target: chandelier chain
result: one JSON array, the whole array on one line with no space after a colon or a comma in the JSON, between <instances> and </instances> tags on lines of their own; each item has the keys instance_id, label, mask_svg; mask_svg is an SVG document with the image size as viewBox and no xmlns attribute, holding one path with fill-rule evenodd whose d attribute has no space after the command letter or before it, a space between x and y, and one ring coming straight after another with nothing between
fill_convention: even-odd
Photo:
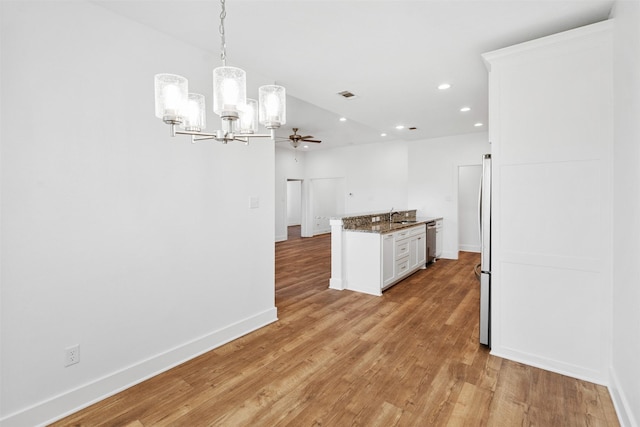
<instances>
[{"instance_id":1,"label":"chandelier chain","mask_svg":"<svg viewBox=\"0 0 640 427\"><path fill-rule=\"evenodd\" d=\"M222 65L226 67L226 39L225 34L224 21L226 17L226 13L225 0L220 0L222 9L220 15L220 20L219 31L221 38L221 55Z\"/></svg>"}]
</instances>

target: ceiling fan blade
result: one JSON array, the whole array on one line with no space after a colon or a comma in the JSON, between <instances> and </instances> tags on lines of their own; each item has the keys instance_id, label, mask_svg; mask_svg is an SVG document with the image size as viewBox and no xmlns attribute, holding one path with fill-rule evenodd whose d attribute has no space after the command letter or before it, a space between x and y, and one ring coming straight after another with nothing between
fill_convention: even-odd
<instances>
[{"instance_id":1,"label":"ceiling fan blade","mask_svg":"<svg viewBox=\"0 0 640 427\"><path fill-rule=\"evenodd\" d=\"M314 137L310 135L306 135L308 136L301 136L300 138L304 140L304 139L308 139L309 138L313 139Z\"/></svg>"},{"instance_id":2,"label":"ceiling fan blade","mask_svg":"<svg viewBox=\"0 0 640 427\"><path fill-rule=\"evenodd\" d=\"M318 140L305 139L304 142L320 143L322 142L319 140Z\"/></svg>"}]
</instances>

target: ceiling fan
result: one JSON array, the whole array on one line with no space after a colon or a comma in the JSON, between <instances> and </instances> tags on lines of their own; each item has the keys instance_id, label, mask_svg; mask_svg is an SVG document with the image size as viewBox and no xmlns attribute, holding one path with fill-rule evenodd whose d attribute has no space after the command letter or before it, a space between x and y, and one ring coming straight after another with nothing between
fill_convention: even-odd
<instances>
[{"instance_id":1,"label":"ceiling fan","mask_svg":"<svg viewBox=\"0 0 640 427\"><path fill-rule=\"evenodd\" d=\"M314 138L313 136L309 135L304 136L300 135L297 133L299 129L297 128L293 128L293 134L289 135L288 139L290 143L294 148L298 148L301 142L321 143L321 141Z\"/></svg>"}]
</instances>

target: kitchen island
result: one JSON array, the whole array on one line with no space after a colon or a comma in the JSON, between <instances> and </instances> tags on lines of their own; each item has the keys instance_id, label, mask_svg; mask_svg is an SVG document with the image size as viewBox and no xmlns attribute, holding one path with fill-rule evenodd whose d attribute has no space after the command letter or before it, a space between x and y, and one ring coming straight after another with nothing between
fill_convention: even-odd
<instances>
[{"instance_id":1,"label":"kitchen island","mask_svg":"<svg viewBox=\"0 0 640 427\"><path fill-rule=\"evenodd\" d=\"M333 217L330 221L332 232L331 250L332 262L332 274L329 287L332 289L349 290L380 296L384 290L394 285L426 265L426 224L439 218L416 218L416 209L406 211L363 214L355 216Z\"/></svg>"}]
</instances>

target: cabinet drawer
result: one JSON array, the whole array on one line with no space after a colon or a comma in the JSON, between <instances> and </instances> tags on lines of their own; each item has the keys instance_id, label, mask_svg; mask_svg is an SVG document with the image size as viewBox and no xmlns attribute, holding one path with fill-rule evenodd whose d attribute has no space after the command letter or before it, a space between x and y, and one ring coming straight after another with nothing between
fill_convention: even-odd
<instances>
[{"instance_id":1,"label":"cabinet drawer","mask_svg":"<svg viewBox=\"0 0 640 427\"><path fill-rule=\"evenodd\" d=\"M409 257L407 257L396 261L396 270L395 268L396 277L400 277L405 275L406 274L410 271L409 266Z\"/></svg>"},{"instance_id":2,"label":"cabinet drawer","mask_svg":"<svg viewBox=\"0 0 640 427\"><path fill-rule=\"evenodd\" d=\"M394 234L396 241L404 239L408 237L409 237L409 230L402 230L404 231L399 231L394 233Z\"/></svg>"},{"instance_id":3,"label":"cabinet drawer","mask_svg":"<svg viewBox=\"0 0 640 427\"><path fill-rule=\"evenodd\" d=\"M426 228L423 224L422 226L410 228L409 231L411 236L423 233L426 233Z\"/></svg>"},{"instance_id":4,"label":"cabinet drawer","mask_svg":"<svg viewBox=\"0 0 640 427\"><path fill-rule=\"evenodd\" d=\"M410 241L408 240L404 240L402 241L396 241L395 245L395 249L396 259L399 259L405 257L409 255L410 247Z\"/></svg>"}]
</instances>

